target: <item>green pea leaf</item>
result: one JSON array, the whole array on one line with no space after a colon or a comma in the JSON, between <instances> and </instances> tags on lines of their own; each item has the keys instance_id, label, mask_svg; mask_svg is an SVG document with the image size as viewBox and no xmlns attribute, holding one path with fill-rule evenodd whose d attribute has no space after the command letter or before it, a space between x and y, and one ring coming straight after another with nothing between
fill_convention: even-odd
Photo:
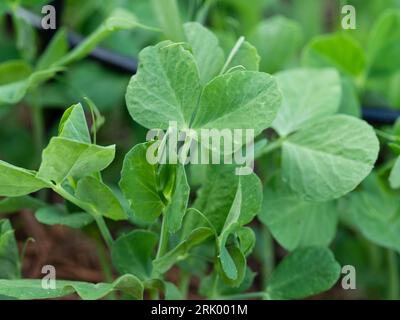
<instances>
[{"instance_id":1,"label":"green pea leaf","mask_svg":"<svg viewBox=\"0 0 400 320\"><path fill-rule=\"evenodd\" d=\"M86 203L91 206L91 213L109 218L113 220L126 220L128 217L121 204L118 199L110 188L102 182L95 178L90 176L86 176L78 181L76 190L75 195L78 199Z\"/></svg>"},{"instance_id":2,"label":"green pea leaf","mask_svg":"<svg viewBox=\"0 0 400 320\"><path fill-rule=\"evenodd\" d=\"M361 106L360 101L358 95L357 89L352 80L345 76L341 78L342 82L342 97L338 112L341 113L361 118Z\"/></svg>"},{"instance_id":3,"label":"green pea leaf","mask_svg":"<svg viewBox=\"0 0 400 320\"><path fill-rule=\"evenodd\" d=\"M104 147L80 142L61 137L53 137L42 155L42 162L37 177L48 181L53 181L58 184L62 182L68 177L80 178L101 171L109 166L113 160L115 155L115 146Z\"/></svg>"},{"instance_id":4,"label":"green pea leaf","mask_svg":"<svg viewBox=\"0 0 400 320\"><path fill-rule=\"evenodd\" d=\"M298 132L291 136L283 143L282 152L282 176L292 189L309 200L326 201L338 198L353 190L360 182L366 178L373 168L379 152L379 142L372 127L365 122L361 120L344 115L335 115L323 119L317 123L304 127Z\"/></svg>"},{"instance_id":5,"label":"green pea leaf","mask_svg":"<svg viewBox=\"0 0 400 320\"><path fill-rule=\"evenodd\" d=\"M127 154L125 158L121 175L120 187L125 197L129 202L131 208L136 216L145 221L150 222L154 222L161 214L166 205L160 197L160 196L157 184L157 166L148 162L146 158L146 154L148 149L152 143L144 143L137 145Z\"/></svg>"},{"instance_id":6,"label":"green pea leaf","mask_svg":"<svg viewBox=\"0 0 400 320\"><path fill-rule=\"evenodd\" d=\"M94 284L85 282L58 280L56 282L56 289L44 289L42 286L42 280L31 279L15 280L0 280L0 294L23 300L40 299L51 299L68 296L72 294L76 293L84 300L97 300L102 298L115 291L121 291L138 300L143 299L143 292L144 288L142 283L139 279L132 275L124 275L117 279L111 283L102 283Z\"/></svg>"},{"instance_id":7,"label":"green pea leaf","mask_svg":"<svg viewBox=\"0 0 400 320\"><path fill-rule=\"evenodd\" d=\"M309 248L297 249L287 256L278 266L274 271L271 277L266 290L270 299L299 299L315 295L330 289L336 282L339 278L341 269L330 250L326 248L310 247Z\"/></svg>"},{"instance_id":8,"label":"green pea leaf","mask_svg":"<svg viewBox=\"0 0 400 320\"><path fill-rule=\"evenodd\" d=\"M11 213L18 212L23 209L37 210L47 205L46 204L46 203L38 199L34 198L30 196L21 196L19 197L11 197L4 199L0 200L0 214L4 213L7 214Z\"/></svg>"},{"instance_id":9,"label":"green pea leaf","mask_svg":"<svg viewBox=\"0 0 400 320\"><path fill-rule=\"evenodd\" d=\"M90 144L91 140L89 131L86 120L85 114L83 108L81 104L76 104L67 109L64 113L62 118L60 122L58 135L61 137L76 141Z\"/></svg>"},{"instance_id":10,"label":"green pea leaf","mask_svg":"<svg viewBox=\"0 0 400 320\"><path fill-rule=\"evenodd\" d=\"M0 221L0 279L16 279L20 278L21 274L21 265L18 250L18 246L14 235L14 231L11 226L9 220L4 219Z\"/></svg>"},{"instance_id":11,"label":"green pea leaf","mask_svg":"<svg viewBox=\"0 0 400 320\"><path fill-rule=\"evenodd\" d=\"M302 34L300 26L294 21L288 19L282 16L276 16L262 22L250 33L249 40L256 47L261 57L261 70L266 72L273 73L283 68L293 59L301 44L302 38Z\"/></svg>"},{"instance_id":12,"label":"green pea leaf","mask_svg":"<svg viewBox=\"0 0 400 320\"><path fill-rule=\"evenodd\" d=\"M55 34L50 43L47 47L43 54L42 54L38 60L36 67L37 70L43 70L48 68L52 66L64 56L68 53L68 43L66 29L62 28Z\"/></svg>"},{"instance_id":13,"label":"green pea leaf","mask_svg":"<svg viewBox=\"0 0 400 320\"><path fill-rule=\"evenodd\" d=\"M250 289L254 281L256 275L257 274L247 267L244 278L241 284L237 287L233 287L225 283L221 277L218 277L216 286L215 283L215 279L216 273L212 273L201 280L199 292L201 295L210 298L221 297L238 294L245 292Z\"/></svg>"},{"instance_id":14,"label":"green pea leaf","mask_svg":"<svg viewBox=\"0 0 400 320\"><path fill-rule=\"evenodd\" d=\"M248 227L241 227L237 232L237 236L239 240L240 248L240 249L246 257L251 254L255 245L256 241L256 237L255 233L252 228Z\"/></svg>"},{"instance_id":15,"label":"green pea leaf","mask_svg":"<svg viewBox=\"0 0 400 320\"><path fill-rule=\"evenodd\" d=\"M157 273L162 274L168 271L174 265L178 262L182 260L186 259L190 251L193 247L197 246L215 234L211 228L205 227L200 227L191 231L191 233L173 249L161 257L153 261L153 268Z\"/></svg>"},{"instance_id":16,"label":"green pea leaf","mask_svg":"<svg viewBox=\"0 0 400 320\"><path fill-rule=\"evenodd\" d=\"M318 246L328 246L335 236L338 216L334 202L318 202L308 201L302 198L291 190L285 183L281 182L279 178L275 178L267 184L264 193L263 207L258 216L263 223L267 225L276 240L286 249L291 251L299 247Z\"/></svg>"},{"instance_id":17,"label":"green pea leaf","mask_svg":"<svg viewBox=\"0 0 400 320\"><path fill-rule=\"evenodd\" d=\"M210 31L199 23L193 22L189 22L184 25L184 28L187 40L191 47L198 66L201 82L203 85L207 83L220 73L224 64L224 53L219 45L218 38Z\"/></svg>"},{"instance_id":18,"label":"green pea leaf","mask_svg":"<svg viewBox=\"0 0 400 320\"><path fill-rule=\"evenodd\" d=\"M157 243L158 237L155 233L143 230L135 230L131 232L120 236L114 243L112 247L112 258L113 264L120 274L133 274L142 280L150 279L152 272L152 260Z\"/></svg>"},{"instance_id":19,"label":"green pea leaf","mask_svg":"<svg viewBox=\"0 0 400 320\"><path fill-rule=\"evenodd\" d=\"M274 78L267 74L249 71L236 71L231 73L225 74L217 77L207 84L202 94L199 104L199 108L191 127L195 129L207 128L210 129L233 129L237 128L246 129L254 129L256 135L270 126L276 115L281 102L281 96L278 90L276 82Z\"/></svg>"},{"instance_id":20,"label":"green pea leaf","mask_svg":"<svg viewBox=\"0 0 400 320\"><path fill-rule=\"evenodd\" d=\"M400 62L398 58L400 55L400 10L390 9L385 12L376 22L372 28L368 42L367 57L368 65L371 73L376 75L394 72L400 68Z\"/></svg>"},{"instance_id":21,"label":"green pea leaf","mask_svg":"<svg viewBox=\"0 0 400 320\"><path fill-rule=\"evenodd\" d=\"M60 68L51 68L34 72L33 73L31 67L24 62L20 61L10 61L0 64L0 105L15 104L23 99L29 89L35 87L40 84L53 77L57 72L61 70Z\"/></svg>"},{"instance_id":22,"label":"green pea leaf","mask_svg":"<svg viewBox=\"0 0 400 320\"><path fill-rule=\"evenodd\" d=\"M217 233L220 234L224 228L236 194L238 189L239 177L235 175L235 167L228 165L210 165L207 169L207 173L206 178L198 194L194 207L204 214L204 215L212 224ZM261 209L262 197L262 187L259 178L253 173L245 176L240 176L242 193L242 198L240 208L240 215L237 221L240 226L248 224ZM200 224L204 225L200 218L194 216L185 223L185 229L189 231Z\"/></svg>"},{"instance_id":23,"label":"green pea leaf","mask_svg":"<svg viewBox=\"0 0 400 320\"><path fill-rule=\"evenodd\" d=\"M175 185L175 189L172 197L166 209L165 214L167 227L170 232L173 233L177 232L182 226L182 221L185 215L189 200L190 191L190 187L187 180L185 169L183 165L177 165L175 168L176 172Z\"/></svg>"},{"instance_id":24,"label":"green pea leaf","mask_svg":"<svg viewBox=\"0 0 400 320\"><path fill-rule=\"evenodd\" d=\"M47 188L47 184L35 176L35 172L14 166L5 162L0 160L0 196L10 197L14 197L23 196L37 191L44 188Z\"/></svg>"},{"instance_id":25,"label":"green pea leaf","mask_svg":"<svg viewBox=\"0 0 400 320\"><path fill-rule=\"evenodd\" d=\"M255 46L246 41L244 41L228 66L227 69L234 68L240 66L244 67L246 70L251 71L259 71L259 67L261 59Z\"/></svg>"},{"instance_id":26,"label":"green pea leaf","mask_svg":"<svg viewBox=\"0 0 400 320\"><path fill-rule=\"evenodd\" d=\"M339 75L336 70L330 69L319 70L305 69L295 69L281 72L276 75L278 86L282 92L283 98L282 105L273 123L273 127L281 136L285 136L297 130L302 126L328 115L332 115L338 111L339 106L341 99L341 83Z\"/></svg>"},{"instance_id":27,"label":"green pea leaf","mask_svg":"<svg viewBox=\"0 0 400 320\"><path fill-rule=\"evenodd\" d=\"M344 215L352 221L352 225L364 235L369 240L381 246L399 251L400 253L400 239L399 235L400 229L400 223L398 195L392 191L384 188L381 182L376 175L371 175L366 179L362 185L362 190L351 193L348 197L342 200L341 205Z\"/></svg>"},{"instance_id":28,"label":"green pea leaf","mask_svg":"<svg viewBox=\"0 0 400 320\"><path fill-rule=\"evenodd\" d=\"M246 268L246 259L244 254L240 248L236 245L232 246L231 245L227 246L227 242L230 235L237 233L240 225L240 220L242 213L242 198L243 196L241 182L241 177L238 184L236 193L229 212L222 230L217 240L218 256L217 268L218 268L225 282L234 287L239 286L243 280ZM243 242L243 233L241 239Z\"/></svg>"},{"instance_id":29,"label":"green pea leaf","mask_svg":"<svg viewBox=\"0 0 400 320\"><path fill-rule=\"evenodd\" d=\"M355 77L360 75L365 71L366 60L363 48L361 46L356 40L349 35L344 33L337 33L335 34L324 35L313 39L306 48L303 54L303 64L308 67L320 68L329 67L335 68L346 74L351 75Z\"/></svg>"},{"instance_id":30,"label":"green pea leaf","mask_svg":"<svg viewBox=\"0 0 400 320\"><path fill-rule=\"evenodd\" d=\"M164 129L169 128L169 121L176 121L179 129L188 128L193 113L196 108L201 91L200 80L198 70L195 59L191 53L181 44L175 44L168 41L154 46L143 49L139 56L140 63L137 74L133 76L127 88L126 99L128 109L130 114L134 120L146 128L153 129L157 128Z\"/></svg>"},{"instance_id":31,"label":"green pea leaf","mask_svg":"<svg viewBox=\"0 0 400 320\"><path fill-rule=\"evenodd\" d=\"M67 226L71 228L80 229L92 223L94 219L88 214L84 212L68 213L65 207L56 205L57 206L48 206L40 209L36 211L35 216L38 221L43 224L50 225L62 225Z\"/></svg>"},{"instance_id":32,"label":"green pea leaf","mask_svg":"<svg viewBox=\"0 0 400 320\"><path fill-rule=\"evenodd\" d=\"M184 300L184 298L182 294L178 288L177 289L176 285L170 282L164 282L165 292L165 300Z\"/></svg>"}]
</instances>

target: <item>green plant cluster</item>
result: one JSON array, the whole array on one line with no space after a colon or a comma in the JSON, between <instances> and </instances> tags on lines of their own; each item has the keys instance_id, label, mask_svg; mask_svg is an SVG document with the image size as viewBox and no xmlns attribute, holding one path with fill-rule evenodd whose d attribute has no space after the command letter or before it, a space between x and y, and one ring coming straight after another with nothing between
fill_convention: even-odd
<instances>
[{"instance_id":1,"label":"green plant cluster","mask_svg":"<svg viewBox=\"0 0 400 320\"><path fill-rule=\"evenodd\" d=\"M291 7L283 1L254 1L255 7L244 1L193 1L192 6L166 0L143 3L137 8L148 14L135 15L126 4L115 10L76 48L69 51L65 29L60 29L40 57L23 47L30 31L18 15L19 3L11 1L4 11L12 14L22 52L31 56L0 63L0 113L13 112L10 106L26 103L31 105L36 153L32 150L30 163L0 161L0 214L9 214L24 209L33 210L36 220L45 225L62 225L84 231L94 226L103 239L118 277L99 284L57 279L57 289L43 289L41 279L22 279L21 258L10 219L0 219L0 296L18 299L58 298L76 293L83 299L98 299L111 296L117 290L125 299L187 299L191 278L201 279L197 294L208 299L258 298L263 299L301 299L325 292L340 282L341 265L356 265L362 289L369 290L369 274L387 275L389 285L377 276L378 289L389 287L380 297L399 298L397 253L400 249L399 189L400 185L400 126L375 128L361 119L361 101L378 101L400 107L400 5L393 0L393 9L382 11L376 1L365 1L359 16L361 31L334 31L321 35L318 11L313 22L294 1ZM88 98L65 109L50 141L45 136L43 115L45 105L61 102L59 88L82 62L94 80L92 86L97 87L96 73L107 75L81 61L101 42L112 48L114 39L131 39L131 34L140 35L137 73L128 81L118 82L117 92L123 87L127 111L141 132L157 128L165 130L173 120L181 131L208 129L254 129L257 136L255 146L256 168L254 173L240 176L235 174L236 165L150 164L145 153L159 140L130 142L130 149L118 162L119 140L107 146L98 145L107 110ZM375 10L382 13L368 32L364 32L365 21ZM170 270L179 270L180 283L168 281ZM66 201L57 204L48 201L50 192L57 194ZM94 1L86 1L80 13L94 11ZM55 92L55 101L44 101L40 94ZM264 10L281 13L265 19L258 13ZM275 249L278 245L286 254L275 262ZM306 9L315 11L316 1L303 1ZM67 15L73 16L75 1L69 1ZM261 270L253 270L251 261L258 261ZM117 173L105 180L107 168ZM98 79L105 91L109 82ZM101 93L94 93L95 100L102 101ZM236 23L227 19L237 13ZM246 37L236 37L239 29ZM123 224L123 231L114 229ZM260 290L250 290L255 284ZM387 251L388 260L381 255Z\"/></svg>"}]
</instances>

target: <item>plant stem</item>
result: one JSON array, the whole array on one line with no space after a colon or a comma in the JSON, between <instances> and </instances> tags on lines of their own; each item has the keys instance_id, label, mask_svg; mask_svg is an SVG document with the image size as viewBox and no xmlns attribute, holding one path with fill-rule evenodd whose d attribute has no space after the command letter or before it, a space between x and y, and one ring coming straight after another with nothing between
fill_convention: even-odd
<instances>
[{"instance_id":1,"label":"plant stem","mask_svg":"<svg viewBox=\"0 0 400 320\"><path fill-rule=\"evenodd\" d=\"M43 111L39 101L37 89L33 91L32 115L33 135L37 154L36 155L36 162L40 163L41 154L42 150L44 147L44 126Z\"/></svg>"},{"instance_id":2,"label":"plant stem","mask_svg":"<svg viewBox=\"0 0 400 320\"><path fill-rule=\"evenodd\" d=\"M286 138L287 137L280 137L280 138L267 144L267 145L258 151L256 157L257 159L278 149L281 147Z\"/></svg>"},{"instance_id":3,"label":"plant stem","mask_svg":"<svg viewBox=\"0 0 400 320\"><path fill-rule=\"evenodd\" d=\"M94 215L94 218L101 233L103 237L109 248L111 248L112 245L114 240L113 239L111 234L105 222L103 217L99 215Z\"/></svg>"},{"instance_id":4,"label":"plant stem","mask_svg":"<svg viewBox=\"0 0 400 320\"><path fill-rule=\"evenodd\" d=\"M216 300L234 300L253 299L266 299L267 295L265 292L249 292L251 293L235 294L237 295L223 296L215 297Z\"/></svg>"},{"instance_id":5,"label":"plant stem","mask_svg":"<svg viewBox=\"0 0 400 320\"><path fill-rule=\"evenodd\" d=\"M97 253L100 265L104 278L106 282L111 283L113 280L113 275L107 257L106 251L102 242L101 243L101 239L96 237L96 245ZM116 300L116 295L114 291L107 296L110 300Z\"/></svg>"},{"instance_id":6,"label":"plant stem","mask_svg":"<svg viewBox=\"0 0 400 320\"><path fill-rule=\"evenodd\" d=\"M179 286L179 289L185 300L187 297L190 285L190 281L191 277L189 273L186 271L182 269L181 270Z\"/></svg>"},{"instance_id":7,"label":"plant stem","mask_svg":"<svg viewBox=\"0 0 400 320\"><path fill-rule=\"evenodd\" d=\"M274 250L273 239L270 232L267 227L263 225L261 231L261 236L263 245L262 246L264 249L264 254L262 257L262 288L266 288L269 279L273 269L274 269L275 261Z\"/></svg>"},{"instance_id":8,"label":"plant stem","mask_svg":"<svg viewBox=\"0 0 400 320\"><path fill-rule=\"evenodd\" d=\"M159 244L157 252L156 259L160 258L161 257L167 252L168 246L169 237L168 233L165 212L162 219L161 231Z\"/></svg>"},{"instance_id":9,"label":"plant stem","mask_svg":"<svg viewBox=\"0 0 400 320\"><path fill-rule=\"evenodd\" d=\"M388 258L389 277L389 281L388 288L389 286L388 294L388 298L391 300L398 300L400 295L399 278L398 269L398 265L397 256L394 250L387 250Z\"/></svg>"},{"instance_id":10,"label":"plant stem","mask_svg":"<svg viewBox=\"0 0 400 320\"><path fill-rule=\"evenodd\" d=\"M222 69L220 73L221 75L225 73L230 64L236 55L243 43L245 39L243 36L241 37L240 37L232 49Z\"/></svg>"},{"instance_id":11,"label":"plant stem","mask_svg":"<svg viewBox=\"0 0 400 320\"><path fill-rule=\"evenodd\" d=\"M93 216L104 239L110 249L113 243L113 239L109 230L102 216L93 210L91 206L84 202L78 199L63 188L62 186L49 184L49 187L55 192L61 196L68 201L83 209L85 211L89 213Z\"/></svg>"}]
</instances>

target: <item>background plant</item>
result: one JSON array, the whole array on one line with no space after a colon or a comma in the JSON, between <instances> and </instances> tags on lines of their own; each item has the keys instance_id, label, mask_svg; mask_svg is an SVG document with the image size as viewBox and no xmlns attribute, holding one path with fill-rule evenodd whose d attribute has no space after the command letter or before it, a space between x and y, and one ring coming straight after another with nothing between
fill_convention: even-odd
<instances>
[{"instance_id":1,"label":"background plant","mask_svg":"<svg viewBox=\"0 0 400 320\"><path fill-rule=\"evenodd\" d=\"M239 0L177 3L173 1L142 3L133 8L129 2L114 1L103 7L88 0L83 7L70 0L65 14L68 22L84 31L89 12L109 12L116 7L122 6L92 32L81 46L68 52L65 30L60 30L38 60L33 53L22 61L5 62L0 67L0 96L7 105L17 105L22 100L32 107L39 152L47 144L40 112L49 105L63 107L88 95L95 101L87 100L89 125L82 104L75 104L63 113L57 130L51 129L52 136L39 161L25 161L20 149L6 153L0 167L0 194L8 198L0 201L0 212L9 213L25 208L35 211L36 219L46 225L59 224L87 230L94 222L103 239L119 277L111 277L101 284L58 280L58 290L50 291L41 289L41 280L21 280L21 260L9 220L1 220L0 262L0 295L21 299L62 297L75 292L85 299L112 298L115 290L122 292L122 298L187 298L193 279L202 279L197 293L206 298L243 298L296 299L315 295L333 287L340 277L340 264L356 265L359 293L369 297L398 298L397 235L398 142L398 126L373 128L361 119L361 104L398 106L398 34L394 30L399 21L398 4L393 0L393 9L387 11L376 1L352 2L359 10L357 31L336 31L335 24L341 25L338 17L329 25L321 18L323 9L335 13L344 2L304 1L302 6L278 1L258 1L256 7ZM256 174L240 177L234 174L234 165L150 165L145 158L146 149L159 141L143 142L145 129L166 129L170 120L177 121L179 129L224 128L254 128L258 136L256 146ZM78 63L103 39L105 46L134 54L140 51L138 72L131 81L91 62ZM124 117L124 108L108 109L112 104L117 107L125 86L127 110L137 124L124 141L115 136ZM55 193L66 199L65 203L54 203L48 195ZM172 268L179 271L180 279L171 283L169 275ZM16 110L3 107L4 119L12 118ZM17 4L12 2L8 10L17 21ZM378 157L379 145L376 132L383 142L377 168L372 171ZM105 120L99 110L109 119L98 137L97 132ZM372 31L367 32L370 19L376 19ZM276 15L264 19L260 12ZM97 141L109 143L108 147L98 146ZM17 54L5 51L5 59ZM331 33L320 35L328 25ZM315 19L309 19L310 12L315 13ZM133 38L132 44L120 46ZM110 220L127 222L115 224Z\"/></svg>"}]
</instances>

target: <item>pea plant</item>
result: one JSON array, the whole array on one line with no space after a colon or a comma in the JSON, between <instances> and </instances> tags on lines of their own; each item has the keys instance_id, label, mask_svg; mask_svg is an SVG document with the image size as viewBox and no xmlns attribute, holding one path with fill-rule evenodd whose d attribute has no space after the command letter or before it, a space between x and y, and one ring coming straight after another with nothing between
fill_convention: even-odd
<instances>
[{"instance_id":1,"label":"pea plant","mask_svg":"<svg viewBox=\"0 0 400 320\"><path fill-rule=\"evenodd\" d=\"M238 40L229 54L225 54L215 34L198 23L190 22L174 33L175 41L167 40L145 48L140 52L138 72L132 78L126 90L126 104L133 121L148 129L168 130L172 120L179 131L200 133L201 129L253 129L257 137L255 144L256 172L237 176L237 164L149 163L147 156L150 151L159 156L163 149L157 147L168 144L169 135L135 145L125 156L119 187L109 186L102 180L102 173L114 161L116 146L98 146L96 135L99 116L93 103L87 99L94 126L88 126L83 106L77 103L66 110L60 121L58 133L43 150L39 167L36 172L0 161L0 194L3 206L27 206L35 209L37 220L46 225L59 224L78 229L95 223L110 252L112 264L119 277L112 282L96 284L56 279L56 288L44 287L41 279L21 279L21 259L10 222L6 219L0 221L0 296L21 299L58 298L76 293L83 299L98 299L111 296L117 290L125 299L187 299L190 281L194 278L201 279L197 294L208 299L297 299L316 295L333 287L340 277L341 267L328 247L334 237L338 220L337 207L371 172L378 157L379 143L373 128L356 117L339 112L343 95L342 76L336 69L324 64L321 68L302 67L279 72L272 76L259 70L260 60L257 49L243 38ZM52 66L63 66L86 55L108 29L104 27L87 40L90 44L56 59ZM265 272L261 291L250 291L256 276L249 263L253 256L261 256ZM38 71L19 83L18 95L0 95L1 99L15 103L43 71ZM279 244L289 252L276 266L272 258L270 234L266 231L266 225ZM66 200L64 204L48 203L28 195L51 191ZM109 220L125 222L130 230L115 235L109 228ZM176 154L186 160L193 140L201 138L199 134L186 140ZM180 283L170 282L170 270L179 270ZM132 27L131 20L117 20L125 27ZM398 186L398 176L395 172L391 181ZM15 84L7 88L16 92Z\"/></svg>"}]
</instances>

